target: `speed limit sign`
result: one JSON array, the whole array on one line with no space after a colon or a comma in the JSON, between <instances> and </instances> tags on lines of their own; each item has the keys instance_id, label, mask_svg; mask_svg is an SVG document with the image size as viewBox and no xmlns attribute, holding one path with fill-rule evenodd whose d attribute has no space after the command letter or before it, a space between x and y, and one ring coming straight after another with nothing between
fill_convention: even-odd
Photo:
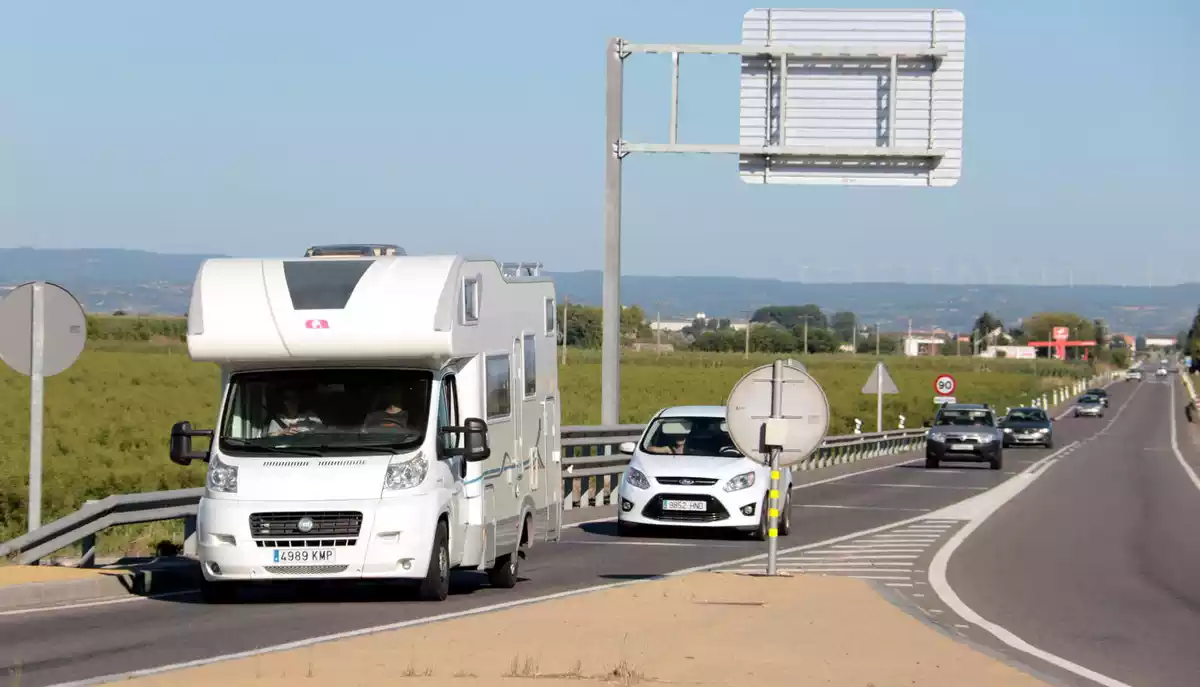
<instances>
[{"instance_id":1,"label":"speed limit sign","mask_svg":"<svg viewBox=\"0 0 1200 687\"><path fill-rule=\"evenodd\" d=\"M953 394L956 388L956 381L950 374L942 374L935 379L934 386L937 393L942 396L949 396Z\"/></svg>"}]
</instances>

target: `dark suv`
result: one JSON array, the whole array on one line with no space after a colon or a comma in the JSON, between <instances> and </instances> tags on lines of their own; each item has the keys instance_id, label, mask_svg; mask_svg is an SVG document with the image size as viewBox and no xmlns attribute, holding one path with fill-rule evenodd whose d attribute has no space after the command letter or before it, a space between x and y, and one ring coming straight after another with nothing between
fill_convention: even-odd
<instances>
[{"instance_id":1,"label":"dark suv","mask_svg":"<svg viewBox=\"0 0 1200 687\"><path fill-rule=\"evenodd\" d=\"M999 429L994 411L987 404L945 404L939 410L927 434L926 457L926 468L937 469L942 461L988 462L993 470L1001 469L1003 461L1003 432Z\"/></svg>"}]
</instances>

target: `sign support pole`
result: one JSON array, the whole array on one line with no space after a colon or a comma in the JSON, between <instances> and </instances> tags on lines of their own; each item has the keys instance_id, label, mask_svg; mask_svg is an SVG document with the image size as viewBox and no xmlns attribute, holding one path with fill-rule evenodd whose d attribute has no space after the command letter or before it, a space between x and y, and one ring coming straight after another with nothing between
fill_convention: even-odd
<instances>
[{"instance_id":1,"label":"sign support pole","mask_svg":"<svg viewBox=\"0 0 1200 687\"><path fill-rule=\"evenodd\" d=\"M877 385L877 432L882 434L883 430L883 400L884 396L883 387L883 364L877 361L876 370L879 381Z\"/></svg>"},{"instance_id":2,"label":"sign support pole","mask_svg":"<svg viewBox=\"0 0 1200 687\"><path fill-rule=\"evenodd\" d=\"M780 502L780 446L770 446L770 481L768 523L768 551L767 574L772 577L777 574L778 530ZM782 359L773 362L772 377L771 418L783 418L782 407L784 376Z\"/></svg>"},{"instance_id":3,"label":"sign support pole","mask_svg":"<svg viewBox=\"0 0 1200 687\"><path fill-rule=\"evenodd\" d=\"M30 395L30 462L28 508L28 531L32 532L41 526L42 486L42 455L44 391L45 309L44 285L41 281L32 284L32 317Z\"/></svg>"},{"instance_id":4,"label":"sign support pole","mask_svg":"<svg viewBox=\"0 0 1200 687\"><path fill-rule=\"evenodd\" d=\"M622 192L622 159L624 152L620 149L623 129L623 67L622 40L614 38L609 41L606 58L606 139L604 210L604 262L602 292L602 376L601 424L612 425L620 422L621 303L620 298Z\"/></svg>"}]
</instances>

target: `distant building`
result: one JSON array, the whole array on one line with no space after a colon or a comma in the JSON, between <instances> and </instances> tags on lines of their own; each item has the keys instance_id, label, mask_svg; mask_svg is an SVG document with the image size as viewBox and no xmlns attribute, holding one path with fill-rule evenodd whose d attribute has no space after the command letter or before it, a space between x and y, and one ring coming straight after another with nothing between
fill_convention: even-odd
<instances>
[{"instance_id":1,"label":"distant building","mask_svg":"<svg viewBox=\"0 0 1200 687\"><path fill-rule=\"evenodd\" d=\"M1150 335L1145 337L1145 340L1147 347L1169 348L1175 346L1177 341L1176 337L1160 336Z\"/></svg>"},{"instance_id":2,"label":"distant building","mask_svg":"<svg viewBox=\"0 0 1200 687\"><path fill-rule=\"evenodd\" d=\"M1011 345L995 345L983 350L979 353L979 357L1001 357L1001 351L1004 358L1025 359L1035 359L1037 355L1035 346Z\"/></svg>"}]
</instances>

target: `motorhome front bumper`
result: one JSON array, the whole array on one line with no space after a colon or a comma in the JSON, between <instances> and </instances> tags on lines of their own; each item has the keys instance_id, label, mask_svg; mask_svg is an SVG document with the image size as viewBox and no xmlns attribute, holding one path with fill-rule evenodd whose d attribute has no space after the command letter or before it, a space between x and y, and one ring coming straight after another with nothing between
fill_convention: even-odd
<instances>
[{"instance_id":1,"label":"motorhome front bumper","mask_svg":"<svg viewBox=\"0 0 1200 687\"><path fill-rule=\"evenodd\" d=\"M204 577L209 580L258 580L340 578L423 578L427 571L439 509L437 494L411 494L400 498L326 502L248 501L201 498L197 521L198 555Z\"/></svg>"}]
</instances>

